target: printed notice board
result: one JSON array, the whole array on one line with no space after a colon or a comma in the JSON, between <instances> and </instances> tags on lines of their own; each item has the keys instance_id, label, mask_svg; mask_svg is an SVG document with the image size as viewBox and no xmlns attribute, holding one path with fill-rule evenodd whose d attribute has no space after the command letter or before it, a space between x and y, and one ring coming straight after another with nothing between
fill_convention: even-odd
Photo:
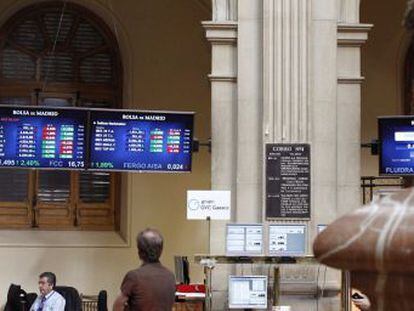
<instances>
[{"instance_id":1,"label":"printed notice board","mask_svg":"<svg viewBox=\"0 0 414 311\"><path fill-rule=\"evenodd\" d=\"M266 218L291 218L310 219L310 197L311 191L310 186L311 182L310 163L310 144L266 144Z\"/></svg>"}]
</instances>

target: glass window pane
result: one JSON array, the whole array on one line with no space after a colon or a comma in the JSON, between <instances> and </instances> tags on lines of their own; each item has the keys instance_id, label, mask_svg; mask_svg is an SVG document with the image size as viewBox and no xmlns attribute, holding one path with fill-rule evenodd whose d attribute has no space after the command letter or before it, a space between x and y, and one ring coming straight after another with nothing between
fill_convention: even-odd
<instances>
[{"instance_id":1,"label":"glass window pane","mask_svg":"<svg viewBox=\"0 0 414 311\"><path fill-rule=\"evenodd\" d=\"M41 100L41 106L54 107L67 107L72 106L72 104L70 100L61 98L45 98Z\"/></svg>"},{"instance_id":2,"label":"glass window pane","mask_svg":"<svg viewBox=\"0 0 414 311\"><path fill-rule=\"evenodd\" d=\"M70 172L64 171L39 171L38 184L38 201L40 202L59 203L68 202L70 194Z\"/></svg>"},{"instance_id":3,"label":"glass window pane","mask_svg":"<svg viewBox=\"0 0 414 311\"><path fill-rule=\"evenodd\" d=\"M0 169L0 185L1 183L0 192L0 201L5 202L23 202L28 200L28 187L29 173L27 170L5 169Z\"/></svg>"},{"instance_id":4,"label":"glass window pane","mask_svg":"<svg viewBox=\"0 0 414 311\"><path fill-rule=\"evenodd\" d=\"M5 202L24 202L28 200L28 193L29 171L25 170L13 169L6 169L2 168L0 171L0 201ZM2 97L0 100L0 105L26 105L30 104L30 98L26 97Z\"/></svg>"},{"instance_id":5,"label":"glass window pane","mask_svg":"<svg viewBox=\"0 0 414 311\"><path fill-rule=\"evenodd\" d=\"M35 62L30 55L25 54L15 49L9 47L2 50L2 74L5 79L20 80L34 80L36 71L36 66Z\"/></svg>"},{"instance_id":6,"label":"glass window pane","mask_svg":"<svg viewBox=\"0 0 414 311\"><path fill-rule=\"evenodd\" d=\"M44 26L47 34L49 37L50 42L52 42L56 39L58 43L64 43L67 37L70 32L74 19L74 15L66 13L62 15L62 11L60 8L56 8L56 9L48 11L43 17Z\"/></svg>"},{"instance_id":7,"label":"glass window pane","mask_svg":"<svg viewBox=\"0 0 414 311\"><path fill-rule=\"evenodd\" d=\"M110 173L102 172L80 172L80 187L79 191L80 195L80 200L85 203L106 203L110 196Z\"/></svg>"},{"instance_id":8,"label":"glass window pane","mask_svg":"<svg viewBox=\"0 0 414 311\"><path fill-rule=\"evenodd\" d=\"M81 98L80 101L80 106L84 107L99 108L113 108L114 106L113 102L105 100L97 100Z\"/></svg>"},{"instance_id":9,"label":"glass window pane","mask_svg":"<svg viewBox=\"0 0 414 311\"><path fill-rule=\"evenodd\" d=\"M74 77L73 64L74 61L72 55L61 52L59 53L47 54L43 57L41 65L41 79L43 80L57 82L68 82L73 81Z\"/></svg>"},{"instance_id":10,"label":"glass window pane","mask_svg":"<svg viewBox=\"0 0 414 311\"><path fill-rule=\"evenodd\" d=\"M28 19L16 27L15 32L11 34L11 36L16 44L37 52L41 52L44 48L45 44L44 45L44 40L39 27L34 19Z\"/></svg>"},{"instance_id":11,"label":"glass window pane","mask_svg":"<svg viewBox=\"0 0 414 311\"><path fill-rule=\"evenodd\" d=\"M17 106L21 105L22 106L27 105L31 105L31 98L29 97L0 97L0 105L13 105Z\"/></svg>"}]
</instances>

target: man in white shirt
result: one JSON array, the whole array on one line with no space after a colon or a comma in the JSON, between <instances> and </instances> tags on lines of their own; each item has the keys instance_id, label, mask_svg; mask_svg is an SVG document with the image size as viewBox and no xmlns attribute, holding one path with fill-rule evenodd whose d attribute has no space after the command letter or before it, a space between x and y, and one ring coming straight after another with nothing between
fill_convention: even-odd
<instances>
[{"instance_id":1,"label":"man in white shirt","mask_svg":"<svg viewBox=\"0 0 414 311\"><path fill-rule=\"evenodd\" d=\"M64 311L66 302L62 295L55 291L54 292L54 288L56 283L56 277L54 273L50 272L45 272L39 275L39 279L39 283L38 281L40 294L36 299L32 306L31 305L30 311Z\"/></svg>"}]
</instances>

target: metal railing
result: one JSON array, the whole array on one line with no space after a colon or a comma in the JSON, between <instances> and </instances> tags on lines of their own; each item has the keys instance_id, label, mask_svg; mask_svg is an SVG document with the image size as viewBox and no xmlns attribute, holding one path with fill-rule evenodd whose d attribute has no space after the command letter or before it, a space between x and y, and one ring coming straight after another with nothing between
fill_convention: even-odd
<instances>
[{"instance_id":1,"label":"metal railing","mask_svg":"<svg viewBox=\"0 0 414 311\"><path fill-rule=\"evenodd\" d=\"M362 203L366 204L373 200L374 196L377 192L378 194L390 192L406 187L406 181L403 177L393 176L384 176L380 177L372 176L361 176L361 187Z\"/></svg>"}]
</instances>

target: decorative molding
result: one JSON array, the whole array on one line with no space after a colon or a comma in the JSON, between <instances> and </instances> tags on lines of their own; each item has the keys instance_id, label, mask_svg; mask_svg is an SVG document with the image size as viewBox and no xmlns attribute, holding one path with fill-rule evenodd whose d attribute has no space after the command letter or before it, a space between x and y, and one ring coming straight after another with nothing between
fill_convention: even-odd
<instances>
[{"instance_id":1,"label":"decorative molding","mask_svg":"<svg viewBox=\"0 0 414 311\"><path fill-rule=\"evenodd\" d=\"M365 78L361 76L357 77L338 77L338 84L362 84L364 82Z\"/></svg>"},{"instance_id":2,"label":"decorative molding","mask_svg":"<svg viewBox=\"0 0 414 311\"><path fill-rule=\"evenodd\" d=\"M206 31L206 37L209 42L219 44L235 44L237 41L237 30L238 26L237 22L219 22L221 23L215 22L207 21L202 23L202 25Z\"/></svg>"},{"instance_id":3,"label":"decorative molding","mask_svg":"<svg viewBox=\"0 0 414 311\"><path fill-rule=\"evenodd\" d=\"M368 39L368 32L372 29L373 25L371 24L338 24L337 30L338 32L338 46L352 46L359 47L363 45Z\"/></svg>"},{"instance_id":4,"label":"decorative molding","mask_svg":"<svg viewBox=\"0 0 414 311\"><path fill-rule=\"evenodd\" d=\"M311 4L309 0L276 0L263 2L264 21L263 36L263 91L264 105L263 109L264 127L264 133L268 133L265 138L266 141L283 142L308 141L310 136L309 93L309 37Z\"/></svg>"},{"instance_id":5,"label":"decorative molding","mask_svg":"<svg viewBox=\"0 0 414 311\"><path fill-rule=\"evenodd\" d=\"M237 29L238 25L238 23L233 21L222 22L206 21L204 22L202 22L202 24L205 28L218 29Z\"/></svg>"},{"instance_id":6,"label":"decorative molding","mask_svg":"<svg viewBox=\"0 0 414 311\"><path fill-rule=\"evenodd\" d=\"M231 82L236 83L237 81L237 77L235 76L226 76L210 74L209 73L208 77L211 82Z\"/></svg>"},{"instance_id":7,"label":"decorative molding","mask_svg":"<svg viewBox=\"0 0 414 311\"><path fill-rule=\"evenodd\" d=\"M212 36L207 38L207 40L211 43L218 45L223 44L227 44L231 43L235 45L236 45L237 39L238 38L231 38L215 37Z\"/></svg>"}]
</instances>

